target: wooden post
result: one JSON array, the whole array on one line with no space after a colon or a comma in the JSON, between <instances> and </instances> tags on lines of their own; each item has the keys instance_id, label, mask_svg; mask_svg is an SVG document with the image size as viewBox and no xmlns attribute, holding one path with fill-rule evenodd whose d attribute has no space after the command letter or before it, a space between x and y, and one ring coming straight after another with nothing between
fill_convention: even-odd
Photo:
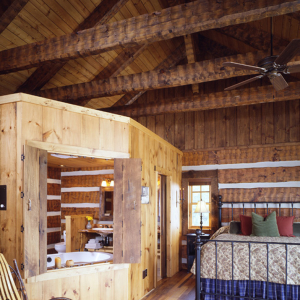
<instances>
[{"instance_id":1,"label":"wooden post","mask_svg":"<svg viewBox=\"0 0 300 300\"><path fill-rule=\"evenodd\" d=\"M195 298L196 300L200 300L201 284L200 280L201 280L201 240L201 231L202 230L198 229L196 231L196 239L195 248L196 266L196 279Z\"/></svg>"},{"instance_id":2,"label":"wooden post","mask_svg":"<svg viewBox=\"0 0 300 300\"><path fill-rule=\"evenodd\" d=\"M223 206L222 201L222 196L220 195L218 196L219 200L218 204L219 214L219 228L221 227L222 221L221 223L222 219L222 204Z\"/></svg>"}]
</instances>

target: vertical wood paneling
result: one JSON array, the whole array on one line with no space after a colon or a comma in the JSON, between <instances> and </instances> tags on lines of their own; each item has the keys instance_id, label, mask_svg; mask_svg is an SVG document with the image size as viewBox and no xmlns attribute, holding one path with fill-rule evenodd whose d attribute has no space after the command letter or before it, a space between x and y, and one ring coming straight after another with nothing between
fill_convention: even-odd
<instances>
[{"instance_id":1,"label":"vertical wood paneling","mask_svg":"<svg viewBox=\"0 0 300 300\"><path fill-rule=\"evenodd\" d=\"M262 123L261 104L257 104L257 105L250 106L250 145L260 145L262 142Z\"/></svg>"},{"instance_id":2,"label":"vertical wood paneling","mask_svg":"<svg viewBox=\"0 0 300 300\"><path fill-rule=\"evenodd\" d=\"M185 115L185 123L184 127L185 135L185 149L194 149L195 147L195 113L193 112L186 112Z\"/></svg>"},{"instance_id":3,"label":"vertical wood paneling","mask_svg":"<svg viewBox=\"0 0 300 300\"><path fill-rule=\"evenodd\" d=\"M155 133L162 138L165 138L165 128L164 119L164 115L157 115L155 118Z\"/></svg>"},{"instance_id":4,"label":"vertical wood paneling","mask_svg":"<svg viewBox=\"0 0 300 300\"><path fill-rule=\"evenodd\" d=\"M237 146L242 146L249 145L250 136L250 132L249 125L250 124L249 119L249 106L240 106L242 107L237 107Z\"/></svg>"},{"instance_id":5,"label":"vertical wood paneling","mask_svg":"<svg viewBox=\"0 0 300 300\"><path fill-rule=\"evenodd\" d=\"M147 128L153 132L155 133L155 116L148 116L147 119Z\"/></svg>"},{"instance_id":6,"label":"vertical wood paneling","mask_svg":"<svg viewBox=\"0 0 300 300\"><path fill-rule=\"evenodd\" d=\"M43 113L43 117L42 121L43 127L42 126L43 132L43 141L45 142L54 143L58 143L58 144L62 143L62 115L63 111L58 109L46 107L42 107Z\"/></svg>"},{"instance_id":7,"label":"vertical wood paneling","mask_svg":"<svg viewBox=\"0 0 300 300\"><path fill-rule=\"evenodd\" d=\"M169 142L170 144L174 145L175 139L175 127L174 118L174 114L166 114L165 117L165 140Z\"/></svg>"},{"instance_id":8,"label":"vertical wood paneling","mask_svg":"<svg viewBox=\"0 0 300 300\"><path fill-rule=\"evenodd\" d=\"M17 130L16 121L16 103L2 105L0 109L0 185L7 185L7 211L0 211L1 240L0 249L9 264L12 265L13 261L16 257L17 246L21 247L18 243L16 236L17 233L16 222L18 218L22 218L22 215L18 215L16 210L15 199L21 200L16 197L17 188L15 179L17 174L16 165L16 159L17 159L15 151L16 147Z\"/></svg>"},{"instance_id":9,"label":"vertical wood paneling","mask_svg":"<svg viewBox=\"0 0 300 300\"><path fill-rule=\"evenodd\" d=\"M300 133L299 127L300 121L299 123L300 117L300 115L299 110L300 112L299 100L293 100L295 101L290 101L288 102L289 106L289 112L290 112L288 120L289 120L289 141L292 142L297 142L300 140L300 136L299 131Z\"/></svg>"},{"instance_id":10,"label":"vertical wood paneling","mask_svg":"<svg viewBox=\"0 0 300 300\"><path fill-rule=\"evenodd\" d=\"M286 123L285 119L286 115L285 116L286 107L285 102L275 102L274 105L274 133L275 137L274 142L277 143L282 143L286 141L286 127L285 129Z\"/></svg>"},{"instance_id":11,"label":"vertical wood paneling","mask_svg":"<svg viewBox=\"0 0 300 300\"><path fill-rule=\"evenodd\" d=\"M274 122L273 107L273 103L266 103L262 105L262 144L270 144L274 143Z\"/></svg>"},{"instance_id":12,"label":"vertical wood paneling","mask_svg":"<svg viewBox=\"0 0 300 300\"><path fill-rule=\"evenodd\" d=\"M185 136L184 123L185 118L184 117L184 113L179 113L175 114L175 144L174 146L181 150L185 149L184 144L185 141L184 136Z\"/></svg>"},{"instance_id":13,"label":"vertical wood paneling","mask_svg":"<svg viewBox=\"0 0 300 300\"><path fill-rule=\"evenodd\" d=\"M82 121L81 114L77 114L66 111L63 111L63 136L62 136L64 143L69 144L67 145L80 146L81 144L81 127Z\"/></svg>"},{"instance_id":14,"label":"vertical wood paneling","mask_svg":"<svg viewBox=\"0 0 300 300\"><path fill-rule=\"evenodd\" d=\"M205 121L205 142L206 148L214 148L216 145L216 117L215 119L216 111L214 110L204 111Z\"/></svg>"},{"instance_id":15,"label":"vertical wood paneling","mask_svg":"<svg viewBox=\"0 0 300 300\"><path fill-rule=\"evenodd\" d=\"M147 127L147 117L138 117L137 120L140 124L146 127Z\"/></svg>"},{"instance_id":16,"label":"vertical wood paneling","mask_svg":"<svg viewBox=\"0 0 300 300\"><path fill-rule=\"evenodd\" d=\"M204 123L204 112L202 111L196 111L195 114L195 148L198 149L202 149L205 147L205 143L204 128L205 128Z\"/></svg>"},{"instance_id":17,"label":"vertical wood paneling","mask_svg":"<svg viewBox=\"0 0 300 300\"><path fill-rule=\"evenodd\" d=\"M226 111L226 119L225 123L226 129L226 145L227 147L231 147L236 146L237 141L236 124L236 108L234 107L232 108L227 108Z\"/></svg>"},{"instance_id":18,"label":"vertical wood paneling","mask_svg":"<svg viewBox=\"0 0 300 300\"><path fill-rule=\"evenodd\" d=\"M225 147L226 127L226 120L225 109L219 109L217 110L216 111L216 147Z\"/></svg>"},{"instance_id":19,"label":"vertical wood paneling","mask_svg":"<svg viewBox=\"0 0 300 300\"><path fill-rule=\"evenodd\" d=\"M82 115L81 120L81 147L87 147L92 148L99 149L100 132L101 128L100 126L100 122L99 118L94 117L86 115ZM113 147L111 140L112 142L112 137L111 137L107 139L107 141L106 145L108 146L111 151ZM109 132L108 132L104 129L101 132L101 134L105 135L105 138L109 137ZM104 127L106 126L101 124ZM102 144L100 144L101 148Z\"/></svg>"}]
</instances>

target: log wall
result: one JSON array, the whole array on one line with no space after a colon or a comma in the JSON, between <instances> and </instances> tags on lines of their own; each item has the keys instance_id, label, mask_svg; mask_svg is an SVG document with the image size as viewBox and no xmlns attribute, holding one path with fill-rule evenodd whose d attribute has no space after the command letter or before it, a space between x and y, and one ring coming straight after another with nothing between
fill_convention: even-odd
<instances>
[{"instance_id":1,"label":"log wall","mask_svg":"<svg viewBox=\"0 0 300 300\"><path fill-rule=\"evenodd\" d=\"M60 169L56 168L48 167L47 174L47 253L50 254L57 253L54 248L54 244L61 242L61 181L61 173Z\"/></svg>"}]
</instances>

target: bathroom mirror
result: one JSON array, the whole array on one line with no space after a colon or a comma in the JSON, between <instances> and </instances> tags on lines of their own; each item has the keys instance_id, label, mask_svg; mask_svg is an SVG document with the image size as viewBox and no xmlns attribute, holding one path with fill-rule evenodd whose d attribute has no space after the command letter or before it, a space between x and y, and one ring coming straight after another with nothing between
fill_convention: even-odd
<instances>
[{"instance_id":1,"label":"bathroom mirror","mask_svg":"<svg viewBox=\"0 0 300 300\"><path fill-rule=\"evenodd\" d=\"M113 204L114 188L112 187L101 187L100 190L100 202L99 219L102 220L113 220Z\"/></svg>"}]
</instances>

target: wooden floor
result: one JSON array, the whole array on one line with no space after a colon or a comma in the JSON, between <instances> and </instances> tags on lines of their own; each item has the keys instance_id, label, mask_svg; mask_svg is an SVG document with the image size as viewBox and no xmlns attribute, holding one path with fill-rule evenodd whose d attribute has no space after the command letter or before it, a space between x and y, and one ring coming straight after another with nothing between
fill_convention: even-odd
<instances>
[{"instance_id":1,"label":"wooden floor","mask_svg":"<svg viewBox=\"0 0 300 300\"><path fill-rule=\"evenodd\" d=\"M157 284L157 288L155 289L149 294L142 299L144 300L160 300L164 299L173 300L195 300L195 276L191 273L186 272L188 271L180 271L171 278L167 278L160 280Z\"/></svg>"}]
</instances>

